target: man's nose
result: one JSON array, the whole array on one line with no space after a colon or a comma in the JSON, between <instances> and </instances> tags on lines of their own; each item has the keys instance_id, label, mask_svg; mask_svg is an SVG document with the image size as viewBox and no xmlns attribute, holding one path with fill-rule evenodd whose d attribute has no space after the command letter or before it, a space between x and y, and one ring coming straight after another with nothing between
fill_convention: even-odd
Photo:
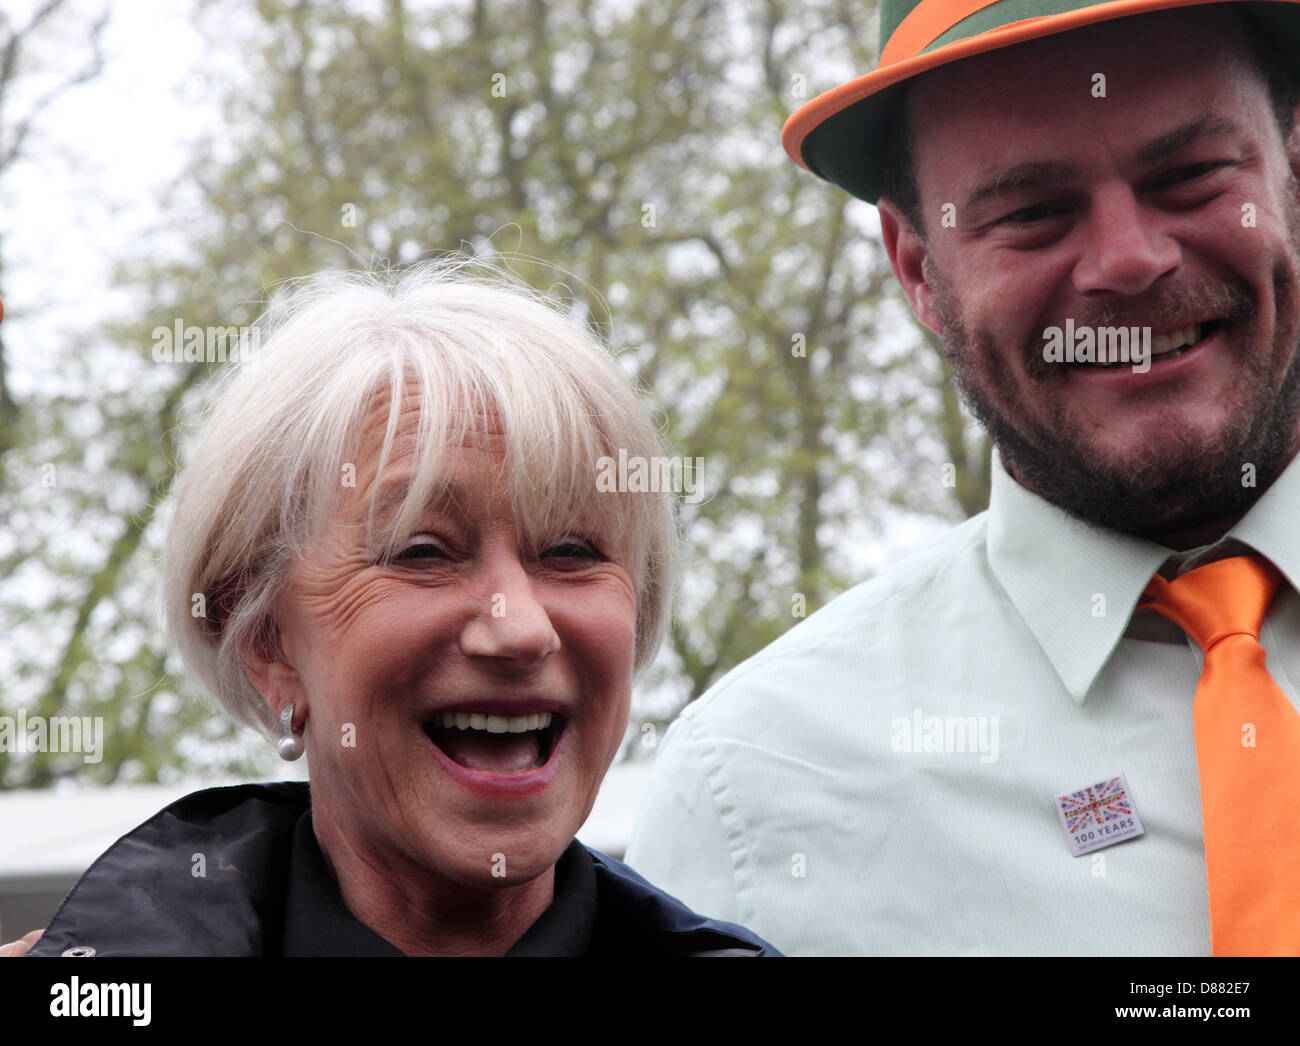
<instances>
[{"instance_id":1,"label":"man's nose","mask_svg":"<svg viewBox=\"0 0 1300 1046\"><path fill-rule=\"evenodd\" d=\"M538 597L534 581L516 554L497 555L480 576L481 604L476 613L466 622L461 634L461 647L466 656L492 659L514 667L531 667L560 648L560 641L546 609Z\"/></svg>"},{"instance_id":2,"label":"man's nose","mask_svg":"<svg viewBox=\"0 0 1300 1046\"><path fill-rule=\"evenodd\" d=\"M1094 199L1083 229L1084 243L1073 273L1074 288L1081 294L1112 294L1132 296L1144 293L1161 278L1177 269L1183 259L1179 242L1160 228L1160 216L1143 207L1128 186L1116 186L1099 192Z\"/></svg>"}]
</instances>

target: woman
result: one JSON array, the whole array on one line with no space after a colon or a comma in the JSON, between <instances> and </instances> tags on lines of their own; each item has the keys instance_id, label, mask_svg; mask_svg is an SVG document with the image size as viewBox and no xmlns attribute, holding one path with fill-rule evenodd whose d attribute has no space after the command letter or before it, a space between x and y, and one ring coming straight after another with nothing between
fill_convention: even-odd
<instances>
[{"instance_id":1,"label":"woman","mask_svg":"<svg viewBox=\"0 0 1300 1046\"><path fill-rule=\"evenodd\" d=\"M219 400L176 490L164 552L164 596L168 627L189 669L237 720L262 732L286 758L308 755L310 784L248 785L202 791L180 800L114 845L79 881L29 955L230 955L773 954L771 947L742 928L697 916L619 863L574 841L625 732L634 670L650 662L667 617L675 539L671 494L598 490L599 459L660 455L658 435L612 357L536 296L425 267L385 285L370 277L317 277L280 307L257 356L218 379Z\"/></svg>"}]
</instances>

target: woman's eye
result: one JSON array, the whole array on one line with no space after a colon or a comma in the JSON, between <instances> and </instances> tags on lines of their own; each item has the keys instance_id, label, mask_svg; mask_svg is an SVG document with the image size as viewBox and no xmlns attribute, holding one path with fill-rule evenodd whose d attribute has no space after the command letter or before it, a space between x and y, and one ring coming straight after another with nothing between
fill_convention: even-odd
<instances>
[{"instance_id":1,"label":"woman's eye","mask_svg":"<svg viewBox=\"0 0 1300 1046\"><path fill-rule=\"evenodd\" d=\"M545 558L594 559L604 559L602 555L591 542L573 540L564 542L550 548L545 554Z\"/></svg>"},{"instance_id":2,"label":"woman's eye","mask_svg":"<svg viewBox=\"0 0 1300 1046\"><path fill-rule=\"evenodd\" d=\"M447 558L446 554L440 546L428 541L419 541L408 546L392 558L396 560L403 561L410 560Z\"/></svg>"}]
</instances>

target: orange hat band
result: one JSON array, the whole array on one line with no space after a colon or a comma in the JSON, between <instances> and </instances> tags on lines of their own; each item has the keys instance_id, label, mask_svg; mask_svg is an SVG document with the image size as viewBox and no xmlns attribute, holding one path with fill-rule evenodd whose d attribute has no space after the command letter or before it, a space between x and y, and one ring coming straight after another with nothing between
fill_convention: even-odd
<instances>
[{"instance_id":1,"label":"orange hat band","mask_svg":"<svg viewBox=\"0 0 1300 1046\"><path fill-rule=\"evenodd\" d=\"M965 18L999 0L922 0L897 26L880 56L879 65L883 67L915 56L942 34Z\"/></svg>"}]
</instances>

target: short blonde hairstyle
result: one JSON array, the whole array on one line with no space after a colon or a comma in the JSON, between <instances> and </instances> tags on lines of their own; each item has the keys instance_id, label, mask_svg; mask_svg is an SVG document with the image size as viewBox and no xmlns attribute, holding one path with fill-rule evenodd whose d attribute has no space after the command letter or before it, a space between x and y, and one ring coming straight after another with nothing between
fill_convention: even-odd
<instances>
[{"instance_id":1,"label":"short blonde hairstyle","mask_svg":"<svg viewBox=\"0 0 1300 1046\"><path fill-rule=\"evenodd\" d=\"M367 545L391 554L410 537L424 506L439 497L441 457L484 417L494 415L504 436L504 472L523 540L560 538L580 521L604 552L626 564L636 590L635 666L639 672L654 657L669 616L678 540L671 492L609 492L596 486L600 458L662 455L662 442L637 394L611 354L555 302L496 269L480 274L463 262L423 264L394 275L328 273L309 278L273 298L267 313L241 344L240 358L213 379L207 421L175 488L163 551L163 602L167 628L186 666L237 720L272 738L279 732L266 703L247 677L240 653L245 647L278 648L273 614L276 598L317 532L341 507L343 469L376 433L363 431L365 419L387 400L388 416L377 468L384 476L403 409L418 408L413 472L399 509L384 533L373 531L379 482L373 485L366 527Z\"/></svg>"}]
</instances>

